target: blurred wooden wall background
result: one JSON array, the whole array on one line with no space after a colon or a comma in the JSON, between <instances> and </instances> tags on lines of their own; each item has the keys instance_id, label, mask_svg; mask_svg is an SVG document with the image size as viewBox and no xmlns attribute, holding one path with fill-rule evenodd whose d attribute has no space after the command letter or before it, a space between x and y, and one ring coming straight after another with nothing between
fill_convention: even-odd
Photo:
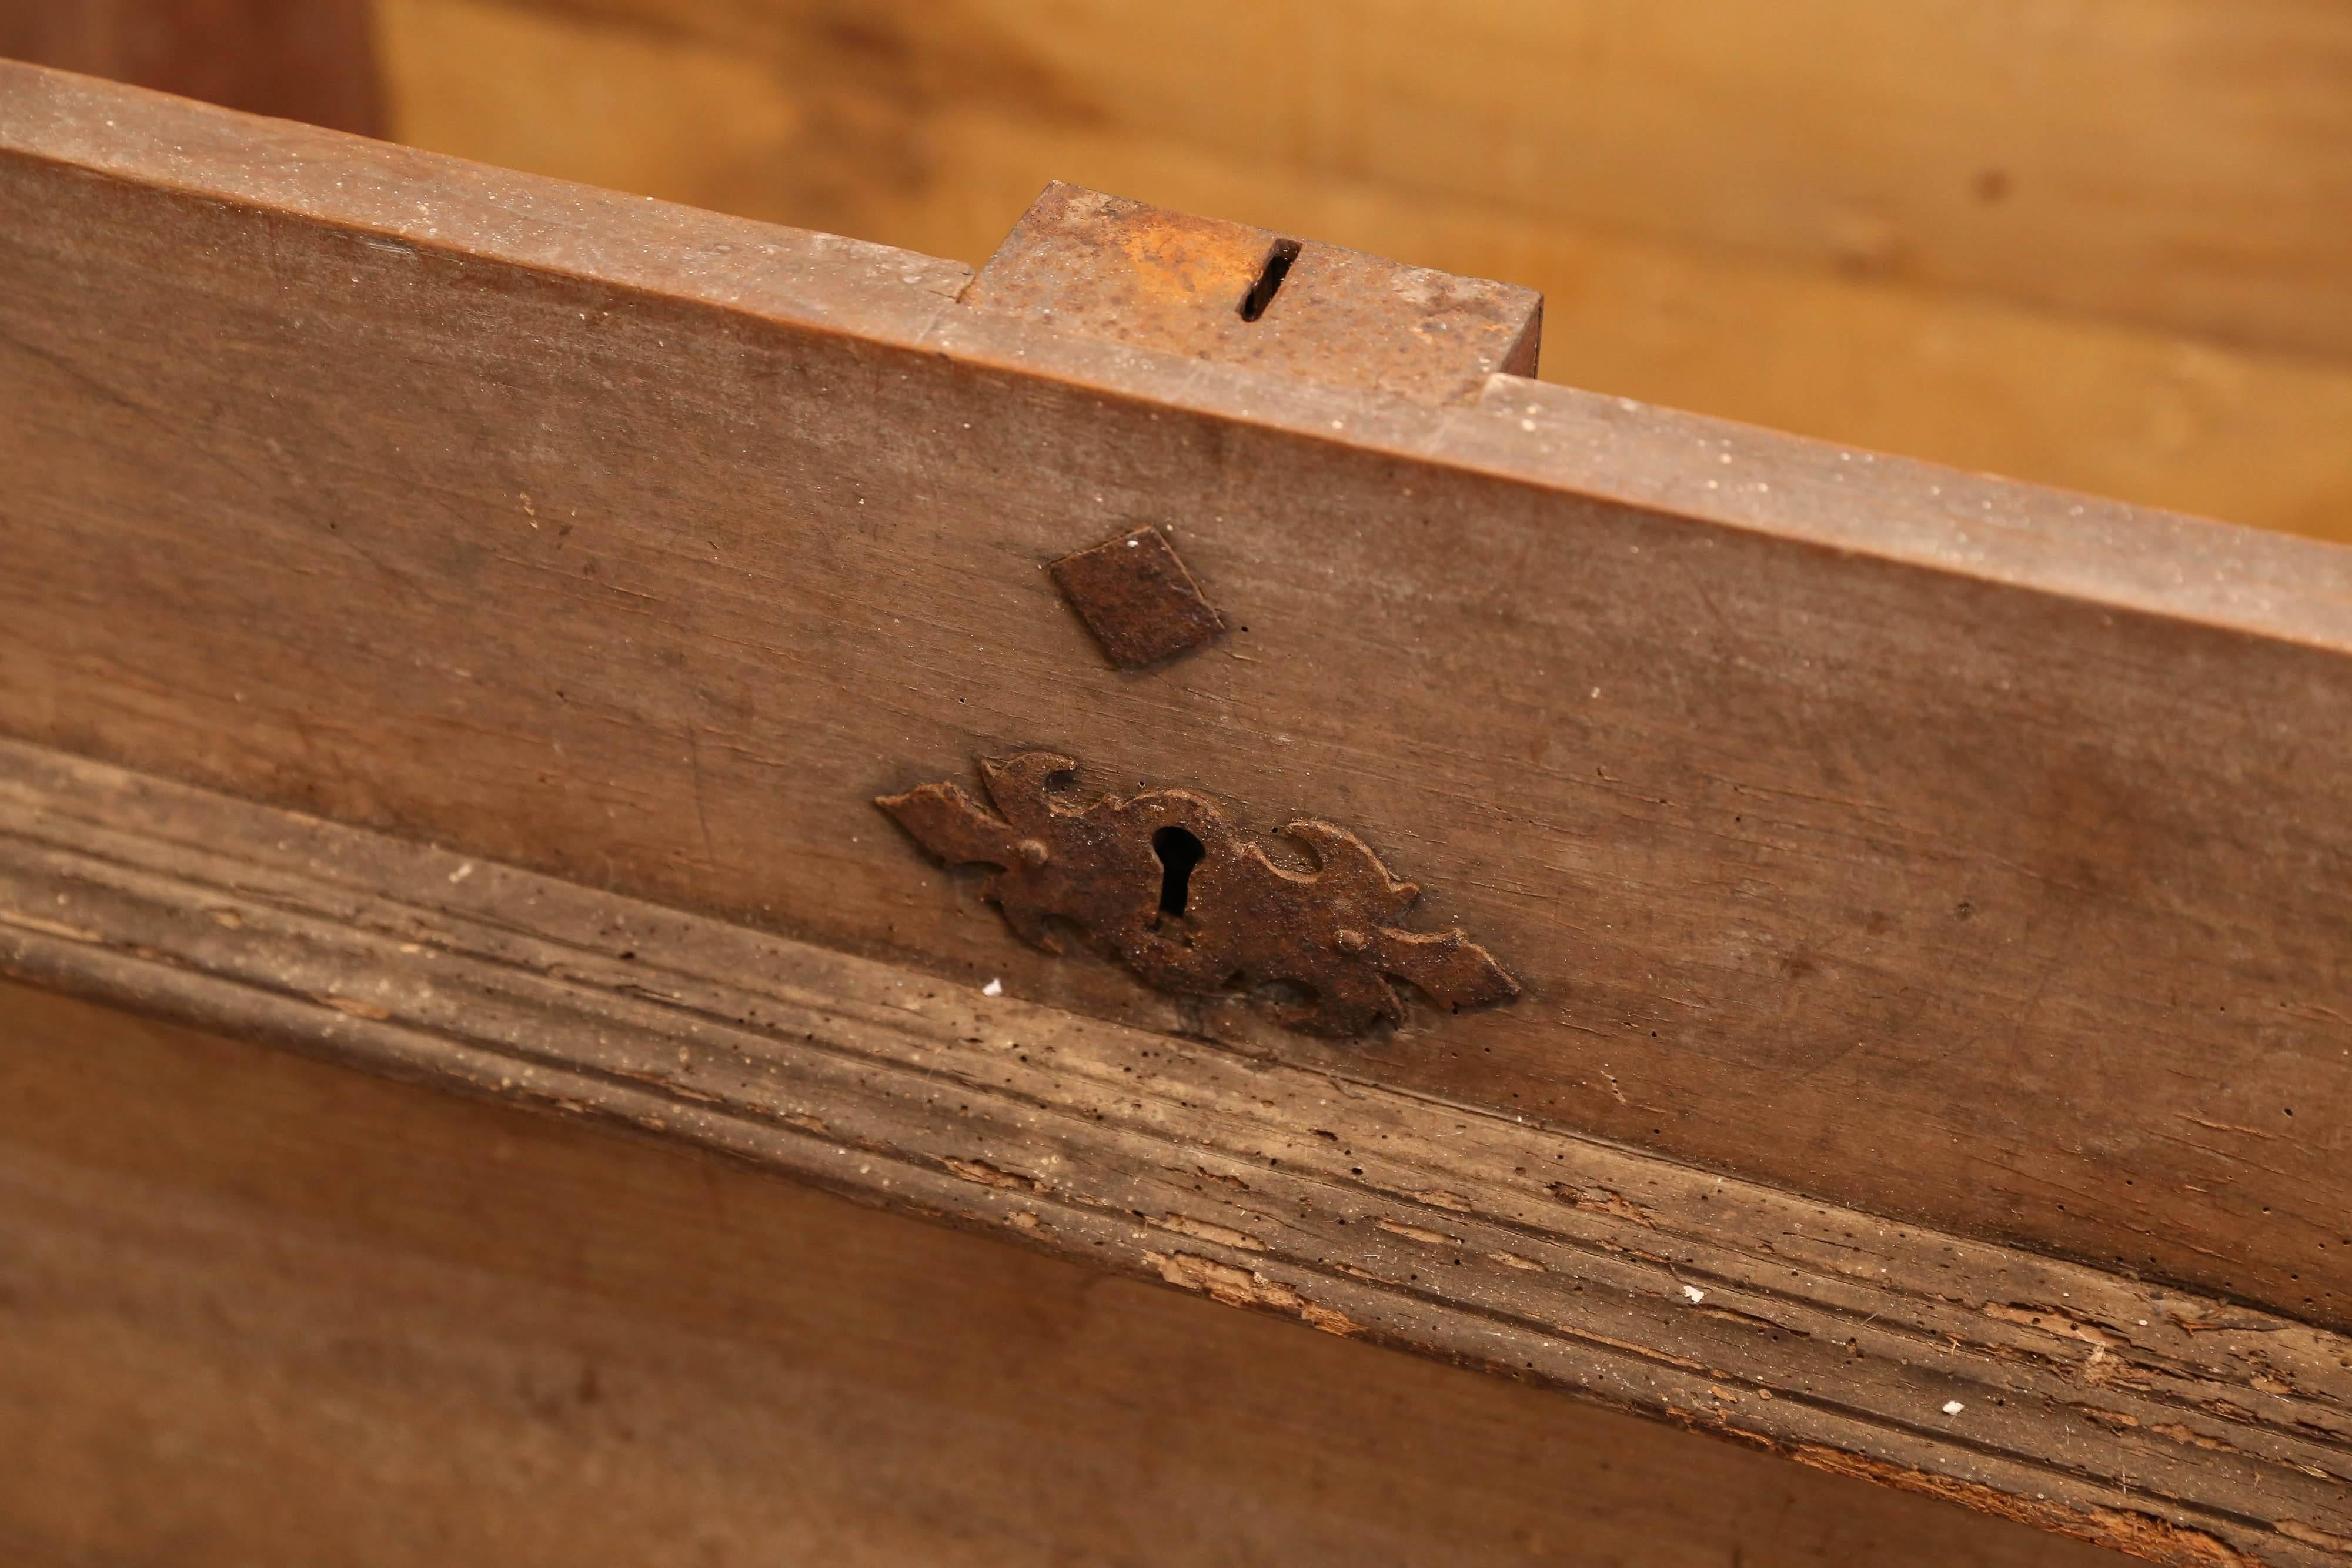
<instances>
[{"instance_id":1,"label":"blurred wooden wall background","mask_svg":"<svg viewBox=\"0 0 2352 1568\"><path fill-rule=\"evenodd\" d=\"M1346 6L1291 0L1181 5L1076 0L376 0L393 135L429 149L980 262L1049 177L1540 288L1548 297L1546 378L1821 436L2305 534L2352 539L2352 5L2334 0L1376 0Z\"/></svg>"}]
</instances>

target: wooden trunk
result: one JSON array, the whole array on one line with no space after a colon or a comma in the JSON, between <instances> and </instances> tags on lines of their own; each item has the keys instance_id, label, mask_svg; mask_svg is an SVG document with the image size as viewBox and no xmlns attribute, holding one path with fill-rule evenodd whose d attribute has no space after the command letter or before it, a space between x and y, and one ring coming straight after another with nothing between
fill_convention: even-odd
<instances>
[{"instance_id":1,"label":"wooden trunk","mask_svg":"<svg viewBox=\"0 0 2352 1568\"><path fill-rule=\"evenodd\" d=\"M2351 972L2352 559L2342 548L1937 466L1536 381L1535 294L1056 184L982 267L621 195L16 65L0 69L0 1429L28 1459L0 1488L0 1544L29 1561L242 1562L302 1542L351 1561L1493 1561L2060 1563L2107 1547L2179 1564L2352 1560Z\"/></svg>"}]
</instances>

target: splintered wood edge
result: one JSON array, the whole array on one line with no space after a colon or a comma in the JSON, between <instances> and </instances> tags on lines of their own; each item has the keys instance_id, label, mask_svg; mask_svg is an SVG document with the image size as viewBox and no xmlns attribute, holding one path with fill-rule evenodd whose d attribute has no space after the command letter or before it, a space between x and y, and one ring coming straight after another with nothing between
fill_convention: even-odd
<instances>
[{"instance_id":1,"label":"splintered wood edge","mask_svg":"<svg viewBox=\"0 0 2352 1568\"><path fill-rule=\"evenodd\" d=\"M858 1200L940 1219L1310 1325L1521 1378L2170 1563L2352 1563L2352 1339L2269 1313L1853 1211L1506 1118L1076 1016L892 966L13 743L0 742L0 973L388 1074L633 1127L769 1166Z\"/></svg>"}]
</instances>

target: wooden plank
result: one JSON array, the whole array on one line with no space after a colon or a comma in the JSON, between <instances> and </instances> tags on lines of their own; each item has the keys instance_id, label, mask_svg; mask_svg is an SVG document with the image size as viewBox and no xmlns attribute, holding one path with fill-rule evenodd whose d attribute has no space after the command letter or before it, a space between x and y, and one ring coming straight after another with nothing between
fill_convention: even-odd
<instances>
[{"instance_id":1,"label":"wooden plank","mask_svg":"<svg viewBox=\"0 0 2352 1568\"><path fill-rule=\"evenodd\" d=\"M362 134L383 134L383 109L369 0L0 0L0 56L108 78L255 113L289 118Z\"/></svg>"},{"instance_id":2,"label":"wooden plank","mask_svg":"<svg viewBox=\"0 0 2352 1568\"><path fill-rule=\"evenodd\" d=\"M2352 1340L2247 1307L1874 1218L1588 1140L1291 1065L1248 1060L512 870L11 746L0 794L0 969L16 977L394 1074L636 1128L786 1172L864 1201L929 1216L1326 1331L1431 1354L2171 1563L2325 1563L2352 1557Z\"/></svg>"},{"instance_id":3,"label":"wooden plank","mask_svg":"<svg viewBox=\"0 0 2352 1568\"><path fill-rule=\"evenodd\" d=\"M167 1561L184 1568L271 1560L298 1539L312 1556L356 1565L788 1560L893 1564L1149 1562L1161 1564L1635 1562L1656 1568L1836 1568L1866 1559L1958 1568L2089 1568L2118 1559L2060 1537L1559 1398L861 1207L682 1150L403 1086L17 987L0 986L0 1539L12 1563Z\"/></svg>"},{"instance_id":4,"label":"wooden plank","mask_svg":"<svg viewBox=\"0 0 2352 1568\"><path fill-rule=\"evenodd\" d=\"M1102 143L1125 141L1273 174L1360 182L1409 201L1434 196L1570 225L2009 298L2293 350L2352 355L2352 101L2344 92L2352 17L2327 0L2094 0L2057 15L2031 0L1921 6L1807 0L1760 10L1739 0L1684 0L1632 7L1593 0L1402 0L1344 14L1301 0L1140 9L1109 1L980 0L864 8L855 27L801 0L541 0L495 8L453 0L391 0L392 35L496 9L698 43L788 87L805 112L797 125L765 117L768 158L737 162L734 179L853 206L880 196L953 202L954 125L972 118ZM835 150L796 170L782 159L831 140ZM1096 183L1092 170L1068 164L1030 174ZM1120 193L1180 204L1181 193L1122 187Z\"/></svg>"},{"instance_id":5,"label":"wooden plank","mask_svg":"<svg viewBox=\"0 0 2352 1568\"><path fill-rule=\"evenodd\" d=\"M2352 559L2336 549L2041 492L1496 377L1478 406L1430 408L1151 355L954 303L961 269L903 254L591 193L16 68L5 78L0 388L26 416L2 426L0 728L36 740L1010 988L1015 994L1606 1136L1924 1224L2036 1245L2341 1324L2352 1318L2352 1202L2341 1154L2352 1111L2340 778L2352 768ZM874 798L1043 743L1121 780L1199 787L1258 830L1306 814L1338 821L1430 890L1424 921L1475 932L1525 987L1511 1007L1336 1045L1288 1035L1243 1000L1204 1006L1139 988L1120 968L1029 949L875 810ZM1164 676L1108 670L1040 568L1142 520L1162 521L1235 630Z\"/></svg>"},{"instance_id":6,"label":"wooden plank","mask_svg":"<svg viewBox=\"0 0 2352 1568\"><path fill-rule=\"evenodd\" d=\"M997 96L994 83L1028 80L1015 55L895 77L837 36L775 41L483 0L394 0L383 19L401 139L432 150L721 210L874 239L979 264L1049 179L1060 179L1541 290L1551 327L1547 380L1828 439L2320 538L2352 538L2352 368L2300 352L2224 343L2180 329L2095 319L1844 264L1816 265L1707 237L1665 238L1464 193L1450 180L1402 188L1373 167L1309 165L1197 138L1153 118L1056 112L1052 90ZM1616 135L1567 153L1553 187L1573 185L1601 155L1640 159L1643 144ZM2021 244L2011 250L2063 282L2079 275L2063 246ZM907 45L916 62L955 52L946 28L925 26ZM1561 95L1550 90L1493 111L1542 113ZM2166 116L2114 116L2107 134L2127 136ZM1906 6L1881 23L1932 27L1932 13ZM1352 17L1343 26L1386 47L1386 26ZM1224 102L1231 61L1219 60L1207 102ZM1179 82L1184 61L1139 54Z\"/></svg>"}]
</instances>

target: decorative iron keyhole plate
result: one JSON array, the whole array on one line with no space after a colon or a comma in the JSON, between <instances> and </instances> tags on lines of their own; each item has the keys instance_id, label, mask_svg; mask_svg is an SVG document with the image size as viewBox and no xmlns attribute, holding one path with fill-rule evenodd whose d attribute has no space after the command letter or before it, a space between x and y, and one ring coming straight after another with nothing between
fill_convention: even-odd
<instances>
[{"instance_id":1,"label":"decorative iron keyhole plate","mask_svg":"<svg viewBox=\"0 0 2352 1568\"><path fill-rule=\"evenodd\" d=\"M1310 1033L1348 1038L1405 1016L1392 977L1408 982L1454 1012L1509 1000L1519 988L1486 950L1459 931L1412 933L1396 924L1420 895L1417 885L1398 881L1363 841L1331 823L1302 819L1281 831L1313 854L1316 869L1298 873L1275 864L1256 843L1244 842L1208 798L1179 789L1082 800L1073 788L1076 763L1048 752L980 762L992 811L952 782L928 784L877 801L928 851L950 864L982 863L998 868L986 891L1019 936L1049 953L1063 950L1047 920L1057 916L1092 936L1155 988L1185 994L1288 993L1269 1005L1282 1024Z\"/></svg>"}]
</instances>

